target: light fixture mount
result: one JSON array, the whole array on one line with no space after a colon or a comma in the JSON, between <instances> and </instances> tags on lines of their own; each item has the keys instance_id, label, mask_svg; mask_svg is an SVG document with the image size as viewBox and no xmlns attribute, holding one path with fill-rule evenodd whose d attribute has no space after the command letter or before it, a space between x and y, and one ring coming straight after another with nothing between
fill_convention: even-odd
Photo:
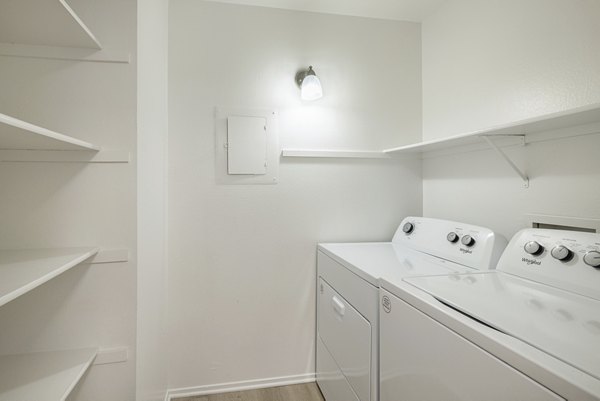
<instances>
[{"instance_id":1,"label":"light fixture mount","mask_svg":"<svg viewBox=\"0 0 600 401\"><path fill-rule=\"evenodd\" d=\"M309 66L308 70L303 69L297 72L295 78L296 83L299 88L301 88L302 84L307 75L316 75L315 71L314 71L312 66Z\"/></svg>"}]
</instances>

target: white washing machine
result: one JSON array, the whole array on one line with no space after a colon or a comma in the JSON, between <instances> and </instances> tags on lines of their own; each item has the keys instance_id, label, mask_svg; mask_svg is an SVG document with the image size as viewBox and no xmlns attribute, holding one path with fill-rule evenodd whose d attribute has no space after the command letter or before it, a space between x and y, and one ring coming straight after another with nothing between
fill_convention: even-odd
<instances>
[{"instance_id":1,"label":"white washing machine","mask_svg":"<svg viewBox=\"0 0 600 401\"><path fill-rule=\"evenodd\" d=\"M525 229L514 236L494 271L382 280L381 300L390 305L389 310L381 312L381 401L505 401L509 400L528 401L599 401L600 395L600 234L553 230Z\"/></svg>"},{"instance_id":2,"label":"white washing machine","mask_svg":"<svg viewBox=\"0 0 600 401\"><path fill-rule=\"evenodd\" d=\"M327 401L379 401L379 279L385 277L391 280L409 276L473 271L493 268L506 244L506 240L488 229L454 222L409 216L403 221L394 236L392 242L384 243L318 244L317 355L317 383Z\"/></svg>"}]
</instances>

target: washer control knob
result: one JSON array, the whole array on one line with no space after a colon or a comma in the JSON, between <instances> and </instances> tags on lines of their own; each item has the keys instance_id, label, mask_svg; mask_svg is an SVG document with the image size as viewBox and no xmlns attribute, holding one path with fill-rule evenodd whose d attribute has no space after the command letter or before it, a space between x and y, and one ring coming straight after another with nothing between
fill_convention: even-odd
<instances>
[{"instance_id":1,"label":"washer control knob","mask_svg":"<svg viewBox=\"0 0 600 401\"><path fill-rule=\"evenodd\" d=\"M566 247L562 245L558 245L552 249L551 254L555 259L566 262L567 261L571 260L573 256L573 252Z\"/></svg>"},{"instance_id":2,"label":"washer control knob","mask_svg":"<svg viewBox=\"0 0 600 401\"><path fill-rule=\"evenodd\" d=\"M458 235L454 232L451 232L447 234L447 240L452 243L456 243L459 239Z\"/></svg>"},{"instance_id":3,"label":"washer control knob","mask_svg":"<svg viewBox=\"0 0 600 401\"><path fill-rule=\"evenodd\" d=\"M475 240L472 236L468 235L464 235L461 239L461 243L466 246L469 247L470 247L474 246L476 241Z\"/></svg>"},{"instance_id":4,"label":"washer control knob","mask_svg":"<svg viewBox=\"0 0 600 401\"><path fill-rule=\"evenodd\" d=\"M588 265L596 268L600 268L600 252L598 251L590 251L585 254L583 258L584 262Z\"/></svg>"},{"instance_id":5,"label":"washer control knob","mask_svg":"<svg viewBox=\"0 0 600 401\"><path fill-rule=\"evenodd\" d=\"M541 244L536 241L529 241L524 245L524 249L526 253L536 256L542 254L544 250L544 248Z\"/></svg>"},{"instance_id":6,"label":"washer control knob","mask_svg":"<svg viewBox=\"0 0 600 401\"><path fill-rule=\"evenodd\" d=\"M402 229L404 233L409 234L414 230L414 226L412 223L408 222L403 225Z\"/></svg>"}]
</instances>

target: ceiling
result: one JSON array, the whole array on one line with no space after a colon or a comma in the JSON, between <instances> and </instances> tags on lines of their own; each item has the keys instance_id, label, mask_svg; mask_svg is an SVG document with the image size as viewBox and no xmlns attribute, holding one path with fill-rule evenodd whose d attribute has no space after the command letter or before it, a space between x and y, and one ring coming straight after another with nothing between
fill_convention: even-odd
<instances>
[{"instance_id":1,"label":"ceiling","mask_svg":"<svg viewBox=\"0 0 600 401\"><path fill-rule=\"evenodd\" d=\"M407 21L422 22L424 18L436 10L445 0L209 0L218 2L286 9L355 16Z\"/></svg>"}]
</instances>

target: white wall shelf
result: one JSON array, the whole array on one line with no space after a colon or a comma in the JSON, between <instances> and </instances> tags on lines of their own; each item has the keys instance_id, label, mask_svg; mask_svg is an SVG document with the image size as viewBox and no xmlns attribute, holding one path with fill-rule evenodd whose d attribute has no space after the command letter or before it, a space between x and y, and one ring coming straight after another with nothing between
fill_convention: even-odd
<instances>
[{"instance_id":1,"label":"white wall shelf","mask_svg":"<svg viewBox=\"0 0 600 401\"><path fill-rule=\"evenodd\" d=\"M19 0L17 1L4 1L0 3L0 42L4 43L28 45L87 48L99 50L102 46L95 36L65 0Z\"/></svg>"},{"instance_id":2,"label":"white wall shelf","mask_svg":"<svg viewBox=\"0 0 600 401\"><path fill-rule=\"evenodd\" d=\"M9 250L0 250L0 306L1 306L28 292L85 261L98 253L99 249L95 247L81 247L79 248L41 249Z\"/></svg>"},{"instance_id":3,"label":"white wall shelf","mask_svg":"<svg viewBox=\"0 0 600 401\"><path fill-rule=\"evenodd\" d=\"M104 48L100 50L96 49L68 47L14 44L0 43L0 56L37 59L60 60L105 63L122 64L126 64L130 63L131 58L129 53L124 51L115 51L110 49Z\"/></svg>"},{"instance_id":4,"label":"white wall shelf","mask_svg":"<svg viewBox=\"0 0 600 401\"><path fill-rule=\"evenodd\" d=\"M0 150L71 150L96 151L101 150L99 146L62 134L31 124L4 114L0 114Z\"/></svg>"},{"instance_id":5,"label":"white wall shelf","mask_svg":"<svg viewBox=\"0 0 600 401\"><path fill-rule=\"evenodd\" d=\"M529 187L529 178L524 170L518 167L502 149L511 146L521 146L531 143L576 136L600 133L600 104L594 104L579 108L537 117L435 140L421 142L388 149L381 151L282 149L282 157L311 158L351 158L374 159L414 155L424 157L433 157L447 154L467 152L491 148L498 153L524 182L525 187Z\"/></svg>"},{"instance_id":6,"label":"white wall shelf","mask_svg":"<svg viewBox=\"0 0 600 401\"><path fill-rule=\"evenodd\" d=\"M392 156L398 156L410 154L418 154L422 157L484 149L493 149L521 179L525 187L529 187L529 177L526 172L517 165L502 148L512 146L563 138L600 133L600 104L593 104L587 106L510 123L472 132L457 135L442 139L422 142L384 150L383 153Z\"/></svg>"},{"instance_id":7,"label":"white wall shelf","mask_svg":"<svg viewBox=\"0 0 600 401\"><path fill-rule=\"evenodd\" d=\"M31 401L35 400L54 401L65 401L92 363L97 353L96 349L89 348L83 349L63 351L41 352L0 356L0 401Z\"/></svg>"},{"instance_id":8,"label":"white wall shelf","mask_svg":"<svg viewBox=\"0 0 600 401\"><path fill-rule=\"evenodd\" d=\"M101 45L99 41L89 28L65 0L12 0L0 2L0 56L12 57L76 61L126 64L130 63L130 53L118 49L109 49Z\"/></svg>"},{"instance_id":9,"label":"white wall shelf","mask_svg":"<svg viewBox=\"0 0 600 401\"><path fill-rule=\"evenodd\" d=\"M372 159L390 158L390 156L381 151L346 150L313 150L291 149L282 149L282 157L312 158L349 158Z\"/></svg>"},{"instance_id":10,"label":"white wall shelf","mask_svg":"<svg viewBox=\"0 0 600 401\"><path fill-rule=\"evenodd\" d=\"M579 108L518 121L436 140L428 141L387 149L382 152L389 155L398 155L410 153L425 153L446 150L452 148L460 148L485 143L484 137L494 137L503 138L508 143L497 145L502 146L508 146L520 143L523 136L526 143L541 141L560 137L590 134L596 132L600 132L595 124L600 123L600 103ZM584 131L578 130L570 132L559 132L569 128L578 127L583 126L592 130ZM516 137L511 140L511 136Z\"/></svg>"},{"instance_id":11,"label":"white wall shelf","mask_svg":"<svg viewBox=\"0 0 600 401\"><path fill-rule=\"evenodd\" d=\"M101 150L97 152L85 151L42 150L4 150L0 149L0 162L7 163L21 162L38 163L130 163L130 153L125 150Z\"/></svg>"}]
</instances>

